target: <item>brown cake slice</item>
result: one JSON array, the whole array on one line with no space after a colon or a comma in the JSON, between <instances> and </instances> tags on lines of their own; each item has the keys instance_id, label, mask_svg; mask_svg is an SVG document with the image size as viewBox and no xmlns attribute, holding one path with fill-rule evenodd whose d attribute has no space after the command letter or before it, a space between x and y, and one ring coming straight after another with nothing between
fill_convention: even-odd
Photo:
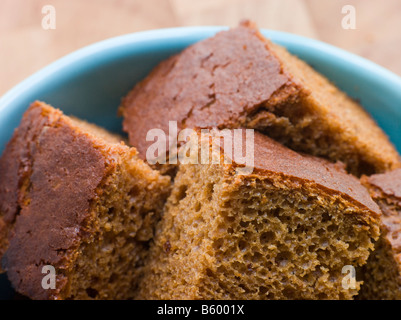
<instances>
[{"instance_id":1,"label":"brown cake slice","mask_svg":"<svg viewBox=\"0 0 401 320\"><path fill-rule=\"evenodd\" d=\"M215 36L195 44L176 55L161 63L123 99L121 109L124 119L124 130L129 133L130 142L137 147L143 157L152 141L146 141L147 134L151 129L158 128L169 134L169 121L177 121L178 129L197 127L239 128L244 127L257 129L293 149L299 151L326 158L334 162L341 161L346 164L349 171L357 175L383 172L400 166L400 157L387 137L360 105L338 89L323 76L281 47L264 38L252 23L245 22L237 28L221 32Z\"/></svg>"},{"instance_id":2,"label":"brown cake slice","mask_svg":"<svg viewBox=\"0 0 401 320\"><path fill-rule=\"evenodd\" d=\"M16 291L32 299L121 299L132 298L147 250L149 240L153 235L153 226L160 214L170 187L170 179L159 174L138 158L136 150L125 145L120 138L90 124L66 116L60 111L40 102L36 102L31 105L0 159L0 220L2 265ZM42 282L48 271L42 268L48 265L54 267L56 272L56 289L43 289Z\"/></svg>"},{"instance_id":3,"label":"brown cake slice","mask_svg":"<svg viewBox=\"0 0 401 320\"><path fill-rule=\"evenodd\" d=\"M366 263L369 253L373 248L373 240L379 237L378 222L380 211L358 179L346 173L342 167L314 157L301 155L282 146L264 135L255 133L254 150L254 171L250 174L238 174L237 169L242 167L237 162L214 164L181 164L162 219L158 226L144 277L140 284L138 298L143 299L351 299L358 291L360 283L356 281L354 289L343 285L346 276L343 267L350 266L357 267Z\"/></svg>"},{"instance_id":4,"label":"brown cake slice","mask_svg":"<svg viewBox=\"0 0 401 320\"><path fill-rule=\"evenodd\" d=\"M381 229L381 235L378 241L375 245L375 250L369 258L368 262L363 269L363 279L364 283L360 293L359 298L364 299L382 299L401 300L401 170L400 169L384 174L374 175L370 177L363 177L362 181L369 190L372 197L377 203L382 210Z\"/></svg>"}]
</instances>

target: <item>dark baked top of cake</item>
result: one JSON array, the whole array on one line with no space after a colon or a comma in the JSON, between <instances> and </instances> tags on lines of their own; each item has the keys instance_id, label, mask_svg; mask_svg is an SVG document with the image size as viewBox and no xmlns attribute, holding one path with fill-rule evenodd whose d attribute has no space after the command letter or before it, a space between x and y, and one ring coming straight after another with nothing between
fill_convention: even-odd
<instances>
[{"instance_id":1,"label":"dark baked top of cake","mask_svg":"<svg viewBox=\"0 0 401 320\"><path fill-rule=\"evenodd\" d=\"M400 235L401 229L401 169L397 169L383 174L378 174L368 177L365 176L361 178L362 183L366 185L370 192L371 196L377 203L380 207L382 212L381 220L382 224L382 237L385 237L392 247L398 254L401 250L401 239Z\"/></svg>"},{"instance_id":2,"label":"dark baked top of cake","mask_svg":"<svg viewBox=\"0 0 401 320\"><path fill-rule=\"evenodd\" d=\"M18 192L20 184L25 176L30 174L32 164L30 160L30 147L29 142L39 135L44 126L48 125L56 120L61 115L57 114L50 114L47 116L42 116L42 110L39 106L31 108L30 112L26 113L18 129L17 128L12 139L8 144L1 158L0 165L0 175L3 179L0 179L0 210L6 223L14 221L18 206ZM14 178L19 176L19 179Z\"/></svg>"},{"instance_id":3,"label":"dark baked top of cake","mask_svg":"<svg viewBox=\"0 0 401 320\"><path fill-rule=\"evenodd\" d=\"M260 173L266 171L292 178L296 180L309 181L318 185L330 192L341 193L344 197L357 202L373 212L377 215L381 214L378 206L371 198L369 194L357 178L352 175L347 173L341 163L333 164L326 160L312 156L301 154L291 150L268 137L255 131L254 134L254 173ZM246 149L246 140L243 133L241 144L244 156ZM233 149L235 143L239 142L234 140ZM233 160L235 166L235 157Z\"/></svg>"},{"instance_id":4,"label":"dark baked top of cake","mask_svg":"<svg viewBox=\"0 0 401 320\"><path fill-rule=\"evenodd\" d=\"M362 183L367 187L373 200L378 204L382 212L381 219L381 240L384 240L386 244L386 250L390 249L392 251L388 253L394 256L395 261L401 265L401 195L401 168L387 173L374 175L369 177L365 176L361 178ZM384 265L386 272L390 272Z\"/></svg>"},{"instance_id":5,"label":"dark baked top of cake","mask_svg":"<svg viewBox=\"0 0 401 320\"><path fill-rule=\"evenodd\" d=\"M381 174L377 174L369 177L367 181L372 185L380 189L384 193L389 196L397 198L401 200L401 169L397 169L387 173Z\"/></svg>"},{"instance_id":6,"label":"dark baked top of cake","mask_svg":"<svg viewBox=\"0 0 401 320\"><path fill-rule=\"evenodd\" d=\"M25 114L20 126L15 133L13 139L7 147L0 162L0 198L1 210L4 214L2 218L9 224L14 222L18 213L18 222L13 230L8 249L3 257L3 266L8 272L9 279L14 283L19 283L19 290L29 296L46 298L47 292L37 285L43 277L34 267L44 263L62 268L69 263L67 253L76 248L80 239L86 236L90 205L90 200L96 197L96 188L102 180L107 170L106 159L102 151L96 148L96 142L91 136L79 131L60 111L49 107L36 101ZM57 288L62 288L66 279L58 277ZM12 261L11 267L8 261Z\"/></svg>"},{"instance_id":7,"label":"dark baked top of cake","mask_svg":"<svg viewBox=\"0 0 401 320\"><path fill-rule=\"evenodd\" d=\"M266 47L266 43L256 29L241 26L232 30L220 32L215 36L190 46L182 52L161 63L146 79L134 88L123 101L124 128L129 134L131 143L137 147L140 154L145 155L147 145L146 136L149 129L158 128L168 132L169 119L177 121L179 130L185 127L209 127L230 128L237 127L254 108L271 98L277 90L291 80L283 71L280 62Z\"/></svg>"}]
</instances>

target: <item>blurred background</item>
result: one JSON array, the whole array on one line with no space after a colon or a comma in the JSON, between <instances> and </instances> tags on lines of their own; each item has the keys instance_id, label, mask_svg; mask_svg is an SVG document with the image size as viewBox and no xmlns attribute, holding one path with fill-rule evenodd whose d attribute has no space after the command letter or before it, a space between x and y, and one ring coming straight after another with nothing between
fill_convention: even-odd
<instances>
[{"instance_id":1,"label":"blurred background","mask_svg":"<svg viewBox=\"0 0 401 320\"><path fill-rule=\"evenodd\" d=\"M57 59L75 50L92 43L115 36L144 30L182 26L205 25L221 25L236 26L240 20L246 18L256 21L259 27L289 32L321 40L365 57L401 75L401 0L396 0L0 0L0 96L16 84L36 71ZM42 13L42 8L47 5L54 6L56 13L56 28L47 30L42 27L42 21L46 14ZM341 10L346 4L355 7L356 29L343 29L342 24L345 15Z\"/></svg>"}]
</instances>

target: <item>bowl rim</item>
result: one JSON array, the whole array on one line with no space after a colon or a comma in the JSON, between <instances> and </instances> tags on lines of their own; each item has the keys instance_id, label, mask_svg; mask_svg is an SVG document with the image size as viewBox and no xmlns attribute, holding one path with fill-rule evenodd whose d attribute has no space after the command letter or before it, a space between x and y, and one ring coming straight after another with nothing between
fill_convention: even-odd
<instances>
[{"instance_id":1,"label":"bowl rim","mask_svg":"<svg viewBox=\"0 0 401 320\"><path fill-rule=\"evenodd\" d=\"M66 55L45 66L26 78L10 89L0 97L0 112L8 106L20 92L31 89L35 85L65 67L106 49L114 49L121 46L144 42L151 42L162 39L164 40L169 39L173 40L184 39L201 39L206 38L220 31L230 29L226 26L192 26L188 27L180 27L156 29L131 33L110 38L85 46ZM333 58L339 60L339 63L347 63L357 68L366 75L376 78L376 81L386 83L390 86L395 86L401 90L401 77L385 68L367 59L322 41L286 32L267 29L260 29L263 34L274 42L278 41L287 48L296 46L298 52L314 51L314 56L321 55L326 60Z\"/></svg>"}]
</instances>

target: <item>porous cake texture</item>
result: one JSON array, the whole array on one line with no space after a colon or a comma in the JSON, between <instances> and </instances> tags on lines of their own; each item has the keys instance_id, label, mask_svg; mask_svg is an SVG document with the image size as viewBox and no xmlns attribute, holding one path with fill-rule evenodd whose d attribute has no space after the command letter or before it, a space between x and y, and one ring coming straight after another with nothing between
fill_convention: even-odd
<instances>
[{"instance_id":1,"label":"porous cake texture","mask_svg":"<svg viewBox=\"0 0 401 320\"><path fill-rule=\"evenodd\" d=\"M181 164L162 219L158 226L137 298L144 299L351 299L359 290L360 282L356 281L354 289L344 285L343 266L357 267L366 263L374 241L379 235L378 222L380 211L358 179L346 173L342 167L314 157L301 155L286 148L262 134L254 133L254 171L248 174L238 174L238 164L234 161L230 164L223 161L218 164ZM209 140L210 154L215 154L216 150Z\"/></svg>"},{"instance_id":2,"label":"porous cake texture","mask_svg":"<svg viewBox=\"0 0 401 320\"><path fill-rule=\"evenodd\" d=\"M40 102L35 102L29 108L0 159L0 225L2 265L16 291L32 299L123 299L132 298L140 276L149 241L153 235L153 225L159 217L170 188L170 178L162 176L138 158L136 150L125 145L120 137L111 134L95 126L66 116L60 111ZM43 266L53 266L56 273L56 287L44 286L42 281L49 269Z\"/></svg>"},{"instance_id":3,"label":"porous cake texture","mask_svg":"<svg viewBox=\"0 0 401 320\"><path fill-rule=\"evenodd\" d=\"M382 213L381 226L381 235L378 242L375 245L375 250L369 258L368 263L362 268L363 279L364 283L358 298L365 299L401 300L401 170L399 169L392 172L362 178L362 182L369 190L372 197L377 203L381 209Z\"/></svg>"},{"instance_id":4,"label":"porous cake texture","mask_svg":"<svg viewBox=\"0 0 401 320\"><path fill-rule=\"evenodd\" d=\"M158 128L168 132L169 121L177 121L178 129L198 127L202 128L217 127L221 129L244 127L257 129L289 147L295 150L326 158L334 162L341 161L346 164L348 171L357 175L377 173L396 168L401 166L399 155L384 133L358 103L350 98L307 64L289 53L283 48L266 40L252 23L244 22L237 28L221 32L213 37L192 45L180 53L162 62L122 100L121 111L124 116L124 130L129 133L130 142L137 147L140 153L145 156L147 148L152 142L146 140L146 136L150 129Z\"/></svg>"}]
</instances>

